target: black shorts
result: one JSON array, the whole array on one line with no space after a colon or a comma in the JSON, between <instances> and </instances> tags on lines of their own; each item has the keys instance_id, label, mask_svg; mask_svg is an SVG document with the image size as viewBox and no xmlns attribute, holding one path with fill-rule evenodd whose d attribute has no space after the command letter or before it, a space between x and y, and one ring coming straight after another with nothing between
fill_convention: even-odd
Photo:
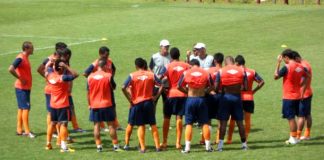
<instances>
[{"instance_id":1,"label":"black shorts","mask_svg":"<svg viewBox=\"0 0 324 160\"><path fill-rule=\"evenodd\" d=\"M243 110L246 112L250 113L254 113L254 101L253 100L251 101L247 101L243 100L242 102Z\"/></svg>"},{"instance_id":2,"label":"black shorts","mask_svg":"<svg viewBox=\"0 0 324 160\"><path fill-rule=\"evenodd\" d=\"M133 126L134 125L139 126L147 124L151 125L155 125L156 123L154 108L154 105L152 100L147 100L142 102L141 102L132 106L129 110L128 123Z\"/></svg>"},{"instance_id":3,"label":"black shorts","mask_svg":"<svg viewBox=\"0 0 324 160\"><path fill-rule=\"evenodd\" d=\"M64 107L66 108L54 109L56 108L51 108L51 121L54 122L68 122L71 118L70 119L71 115L70 117L70 111L69 107Z\"/></svg>"},{"instance_id":4,"label":"black shorts","mask_svg":"<svg viewBox=\"0 0 324 160\"><path fill-rule=\"evenodd\" d=\"M174 115L183 116L185 111L185 107L186 97L175 97L173 98L167 98L167 99L164 104L163 107L163 111L165 116L169 116Z\"/></svg>"},{"instance_id":5,"label":"black shorts","mask_svg":"<svg viewBox=\"0 0 324 160\"><path fill-rule=\"evenodd\" d=\"M89 120L93 122L111 122L115 120L116 116L115 114L114 107L107 107L107 108L91 109L90 108L90 113Z\"/></svg>"}]
</instances>

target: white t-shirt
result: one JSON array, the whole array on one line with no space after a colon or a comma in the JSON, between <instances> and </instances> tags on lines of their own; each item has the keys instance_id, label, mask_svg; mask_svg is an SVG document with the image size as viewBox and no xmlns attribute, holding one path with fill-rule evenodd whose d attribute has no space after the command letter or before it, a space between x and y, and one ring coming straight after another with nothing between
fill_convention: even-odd
<instances>
[{"instance_id":1,"label":"white t-shirt","mask_svg":"<svg viewBox=\"0 0 324 160\"><path fill-rule=\"evenodd\" d=\"M190 55L190 60L195 59L197 59L199 61L200 65L200 67L206 70L213 66L213 60L214 60L213 56L209 55L208 55L203 59L202 59L198 56Z\"/></svg>"},{"instance_id":2,"label":"white t-shirt","mask_svg":"<svg viewBox=\"0 0 324 160\"><path fill-rule=\"evenodd\" d=\"M149 65L150 69L157 75L162 73L161 72L165 65L169 64L171 60L171 58L169 54L166 56L162 56L159 52L154 54L153 54Z\"/></svg>"}]
</instances>

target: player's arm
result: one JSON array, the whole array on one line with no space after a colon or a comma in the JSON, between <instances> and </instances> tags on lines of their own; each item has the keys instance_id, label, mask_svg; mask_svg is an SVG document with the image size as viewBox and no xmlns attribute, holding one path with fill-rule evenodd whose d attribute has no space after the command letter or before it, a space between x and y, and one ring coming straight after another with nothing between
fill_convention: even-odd
<instances>
[{"instance_id":1,"label":"player's arm","mask_svg":"<svg viewBox=\"0 0 324 160\"><path fill-rule=\"evenodd\" d=\"M130 104L133 105L131 97L131 92L130 94L127 88L129 87L129 86L131 82L131 76L129 76L124 83L122 87L122 91L124 95Z\"/></svg>"},{"instance_id":2,"label":"player's arm","mask_svg":"<svg viewBox=\"0 0 324 160\"><path fill-rule=\"evenodd\" d=\"M114 90L115 90L117 85L116 84L113 77L111 77L110 83L110 87Z\"/></svg>"},{"instance_id":3,"label":"player's arm","mask_svg":"<svg viewBox=\"0 0 324 160\"><path fill-rule=\"evenodd\" d=\"M280 74L279 76L280 71L279 68L280 70L280 65L282 61L282 57L283 59L282 55L278 55L277 60L277 62L274 75L274 79L276 80L280 78Z\"/></svg>"},{"instance_id":4,"label":"player's arm","mask_svg":"<svg viewBox=\"0 0 324 160\"><path fill-rule=\"evenodd\" d=\"M191 51L189 50L187 50L186 53L186 58L185 62L188 63L190 62Z\"/></svg>"},{"instance_id":5,"label":"player's arm","mask_svg":"<svg viewBox=\"0 0 324 160\"><path fill-rule=\"evenodd\" d=\"M184 80L184 75L183 73L179 80L178 84L177 89L186 94L188 93L188 88L184 86L186 86L186 84Z\"/></svg>"},{"instance_id":6,"label":"player's arm","mask_svg":"<svg viewBox=\"0 0 324 160\"><path fill-rule=\"evenodd\" d=\"M208 85L206 89L206 93L208 94L212 91L213 91L215 87L214 88L214 84L210 74L209 73L208 80Z\"/></svg>"},{"instance_id":7,"label":"player's arm","mask_svg":"<svg viewBox=\"0 0 324 160\"><path fill-rule=\"evenodd\" d=\"M215 79L215 89L216 93L218 93L220 89L221 79L221 77L220 72L218 72Z\"/></svg>"},{"instance_id":8,"label":"player's arm","mask_svg":"<svg viewBox=\"0 0 324 160\"><path fill-rule=\"evenodd\" d=\"M79 75L75 70L71 69L69 65L68 65L63 62L62 61L59 65L63 67L69 72L72 74L70 75L65 75L67 76L71 76L72 78L72 80L70 80L70 77L69 80L66 81L71 81L78 77Z\"/></svg>"},{"instance_id":9,"label":"player's arm","mask_svg":"<svg viewBox=\"0 0 324 160\"><path fill-rule=\"evenodd\" d=\"M9 73L10 73L16 78L20 80L23 85L27 84L26 83L26 79L25 81L22 76L21 78L17 73L15 69L21 64L22 60L22 58L16 58L14 62L10 65L8 69Z\"/></svg>"},{"instance_id":10,"label":"player's arm","mask_svg":"<svg viewBox=\"0 0 324 160\"><path fill-rule=\"evenodd\" d=\"M248 87L248 80L247 75L245 70L243 73L243 78L242 87L242 91L246 91Z\"/></svg>"},{"instance_id":11,"label":"player's arm","mask_svg":"<svg viewBox=\"0 0 324 160\"><path fill-rule=\"evenodd\" d=\"M92 64L84 71L83 76L85 76L87 78L91 73L94 69L96 67ZM114 76L114 71L113 74Z\"/></svg>"},{"instance_id":12,"label":"player's arm","mask_svg":"<svg viewBox=\"0 0 324 160\"><path fill-rule=\"evenodd\" d=\"M264 86L265 82L264 81L261 77L262 76L258 76L260 75L256 72L255 73L254 79L257 83L257 85L253 90L253 94L254 94L260 89Z\"/></svg>"},{"instance_id":13,"label":"player's arm","mask_svg":"<svg viewBox=\"0 0 324 160\"><path fill-rule=\"evenodd\" d=\"M153 56L150 61L149 68L152 72L153 70L154 66L155 68L155 64L153 58Z\"/></svg>"},{"instance_id":14,"label":"player's arm","mask_svg":"<svg viewBox=\"0 0 324 160\"><path fill-rule=\"evenodd\" d=\"M113 62L112 63L112 77L114 77L116 72L116 68Z\"/></svg>"},{"instance_id":15,"label":"player's arm","mask_svg":"<svg viewBox=\"0 0 324 160\"><path fill-rule=\"evenodd\" d=\"M45 66L48 62L50 59L48 58L46 58L39 66L37 70L37 71L41 76L45 78Z\"/></svg>"},{"instance_id":16,"label":"player's arm","mask_svg":"<svg viewBox=\"0 0 324 160\"><path fill-rule=\"evenodd\" d=\"M162 80L165 76L167 72L167 70L166 66L163 66L159 73L156 75L158 79L161 79Z\"/></svg>"},{"instance_id":17,"label":"player's arm","mask_svg":"<svg viewBox=\"0 0 324 160\"><path fill-rule=\"evenodd\" d=\"M163 90L163 87L162 82L155 74L154 77L155 85L158 86L158 90L157 94L153 97L153 101L156 101L161 94Z\"/></svg>"},{"instance_id":18,"label":"player's arm","mask_svg":"<svg viewBox=\"0 0 324 160\"><path fill-rule=\"evenodd\" d=\"M309 71L305 68L304 69L304 73L305 73L303 77L303 79L301 83L301 90L302 88L301 96L301 100L305 99L304 98L304 94L306 90L307 84L307 83L309 80L310 75Z\"/></svg>"}]
</instances>

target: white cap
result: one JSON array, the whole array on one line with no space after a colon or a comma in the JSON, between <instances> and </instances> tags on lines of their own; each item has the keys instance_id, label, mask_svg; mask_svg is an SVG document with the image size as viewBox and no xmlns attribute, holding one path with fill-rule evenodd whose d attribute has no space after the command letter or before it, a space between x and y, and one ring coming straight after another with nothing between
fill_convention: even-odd
<instances>
[{"instance_id":1,"label":"white cap","mask_svg":"<svg viewBox=\"0 0 324 160\"><path fill-rule=\"evenodd\" d=\"M194 46L195 49L199 49L206 48L206 45L203 43L199 42L195 44L197 45Z\"/></svg>"},{"instance_id":2,"label":"white cap","mask_svg":"<svg viewBox=\"0 0 324 160\"><path fill-rule=\"evenodd\" d=\"M160 46L166 47L164 46L170 46L170 42L168 40L164 39L160 41Z\"/></svg>"}]
</instances>

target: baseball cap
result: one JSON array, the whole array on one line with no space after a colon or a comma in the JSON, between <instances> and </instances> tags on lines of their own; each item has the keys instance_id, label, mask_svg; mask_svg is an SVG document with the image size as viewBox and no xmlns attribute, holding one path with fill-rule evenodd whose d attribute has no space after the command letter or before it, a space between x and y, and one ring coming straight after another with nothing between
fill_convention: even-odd
<instances>
[{"instance_id":1,"label":"baseball cap","mask_svg":"<svg viewBox=\"0 0 324 160\"><path fill-rule=\"evenodd\" d=\"M168 40L164 39L160 41L160 46L165 46L163 47L167 46L170 46L170 42Z\"/></svg>"},{"instance_id":2,"label":"baseball cap","mask_svg":"<svg viewBox=\"0 0 324 160\"><path fill-rule=\"evenodd\" d=\"M199 49L206 48L206 45L203 43L200 42L198 43L194 46L194 49Z\"/></svg>"}]
</instances>

